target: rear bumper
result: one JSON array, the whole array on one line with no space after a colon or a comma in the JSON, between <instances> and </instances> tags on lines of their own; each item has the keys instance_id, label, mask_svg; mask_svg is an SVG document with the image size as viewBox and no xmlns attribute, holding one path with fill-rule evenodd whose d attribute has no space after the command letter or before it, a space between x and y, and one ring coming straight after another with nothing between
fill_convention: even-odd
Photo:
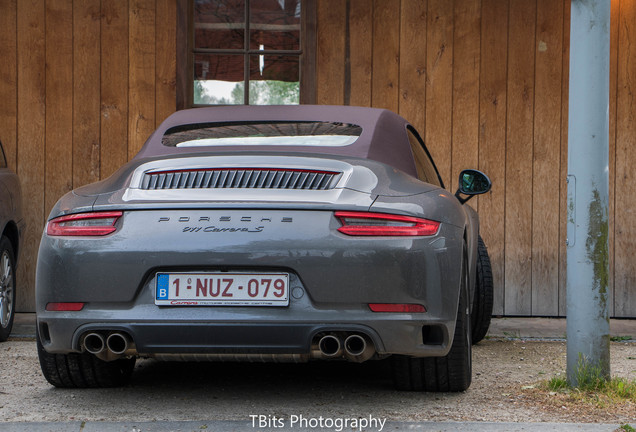
<instances>
[{"instance_id":1,"label":"rear bumper","mask_svg":"<svg viewBox=\"0 0 636 432\"><path fill-rule=\"evenodd\" d=\"M378 354L399 354L415 356L444 356L449 349L455 324L455 313L446 315L439 311L430 310L425 313L374 313L365 304L318 304L311 298L299 277L290 272L290 306L155 306L154 301L154 277L150 278L134 301L129 304L89 303L80 311L72 312L38 311L38 327L45 350L56 353L80 352L83 335L94 331L107 332L119 331L127 333L135 344L137 353L141 355L168 354L248 353L253 354L309 354L317 336L323 333L339 332L364 334L372 341ZM434 328L433 337L427 339L425 327Z\"/></svg>"},{"instance_id":2,"label":"rear bumper","mask_svg":"<svg viewBox=\"0 0 636 432\"><path fill-rule=\"evenodd\" d=\"M427 320L393 317L380 321L358 321L253 323L187 322L101 321L88 322L84 319L42 317L37 323L46 351L55 353L82 352L81 337L92 332L122 332L128 335L136 348L136 353L142 356L149 356L161 354L290 354L309 355L318 338L324 334L360 334L369 338L373 343L376 352L381 355L398 354L421 357L446 355L450 347L449 335L453 332L454 322L434 322L432 327L436 328L439 336L433 343L424 343L423 327L433 322Z\"/></svg>"},{"instance_id":3,"label":"rear bumper","mask_svg":"<svg viewBox=\"0 0 636 432\"><path fill-rule=\"evenodd\" d=\"M36 286L38 325L44 348L51 353L81 352L82 337L89 331L121 331L129 334L139 355L201 353L308 354L318 334L333 332L355 332L368 336L379 354L399 354L415 356L443 356L449 351L457 311L461 250L461 231L454 226L443 224L435 237L392 239L383 238L365 239L349 237L337 232L338 223L329 211L221 211L188 211L189 221L180 222L184 217L184 211L150 211L125 213L123 225L115 234L98 239L43 236L38 259ZM201 271L235 269L258 271L284 271L290 274L290 302L288 306L155 306L156 272ZM427 313L375 313L369 310L368 303L416 303L426 306ZM209 220L219 216L233 220L229 226L248 229L224 234L205 230L205 224L220 223ZM84 310L75 312L55 312L45 310L48 302L85 302Z\"/></svg>"}]
</instances>

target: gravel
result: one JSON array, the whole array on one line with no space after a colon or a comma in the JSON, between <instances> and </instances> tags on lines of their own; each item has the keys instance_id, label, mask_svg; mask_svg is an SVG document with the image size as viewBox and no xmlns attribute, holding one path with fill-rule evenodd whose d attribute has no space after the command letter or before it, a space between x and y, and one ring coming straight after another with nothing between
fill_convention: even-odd
<instances>
[{"instance_id":1,"label":"gravel","mask_svg":"<svg viewBox=\"0 0 636 432\"><path fill-rule=\"evenodd\" d=\"M307 364L205 363L180 363L143 360L137 363L131 386L115 389L57 389L49 385L41 375L34 340L10 340L0 345L0 421L14 422L71 421L248 420L250 415L283 416L375 416L390 420L411 421L579 422L636 423L636 406L630 404L602 407L564 402L559 396L536 390L536 383L566 371L565 342L488 339L474 347L473 383L468 391L459 394L398 392L393 390L386 362L347 363L343 362L315 362ZM636 343L611 343L611 374L636 381Z\"/></svg>"}]
</instances>

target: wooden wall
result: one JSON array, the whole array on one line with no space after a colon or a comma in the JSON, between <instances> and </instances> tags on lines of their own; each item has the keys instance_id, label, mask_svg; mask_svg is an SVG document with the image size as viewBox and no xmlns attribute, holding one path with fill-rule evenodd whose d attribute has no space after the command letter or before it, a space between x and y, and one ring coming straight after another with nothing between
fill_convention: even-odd
<instances>
[{"instance_id":1,"label":"wooden wall","mask_svg":"<svg viewBox=\"0 0 636 432\"><path fill-rule=\"evenodd\" d=\"M176 108L175 80L176 24L176 0L0 0L0 128L0 139L4 145L10 167L18 173L22 186L25 216L28 225L18 271L18 311L34 310L34 285L37 250L45 219L55 202L65 193L76 187L105 178L135 154L155 127Z\"/></svg>"},{"instance_id":2,"label":"wooden wall","mask_svg":"<svg viewBox=\"0 0 636 432\"><path fill-rule=\"evenodd\" d=\"M319 0L317 14L317 101L324 104L349 104L387 108L400 113L414 124L426 141L449 190L455 190L460 169L476 167L487 173L493 181L492 192L471 202L481 215L482 233L491 255L495 280L495 315L565 316L565 180L567 169L567 135L570 1L559 0ZM636 249L636 230L632 221L636 212L636 174L632 168L636 161L636 113L633 108L636 90L636 63L630 52L636 21L636 4L629 0L613 0L611 36L610 156L612 316L636 318L636 265L631 257Z\"/></svg>"},{"instance_id":3,"label":"wooden wall","mask_svg":"<svg viewBox=\"0 0 636 432\"><path fill-rule=\"evenodd\" d=\"M425 138L449 189L454 190L459 170L475 166L487 172L494 182L492 193L470 202L480 211L483 235L491 253L496 284L495 313L501 315L565 316L565 178L567 167L567 130L569 18L569 0L317 0L316 93L318 103L388 107L409 119ZM72 188L104 178L134 155L157 124L176 109L176 0L0 0L0 139L4 143L9 163L21 178L28 227L19 270L19 310L33 310L35 259L45 218L56 200ZM611 277L614 317L636 317L636 265L631 257L636 249L636 230L632 221L636 211L636 149L636 114L632 108L636 92L636 63L630 52L636 21L636 4L630 0L612 0L610 111Z\"/></svg>"}]
</instances>

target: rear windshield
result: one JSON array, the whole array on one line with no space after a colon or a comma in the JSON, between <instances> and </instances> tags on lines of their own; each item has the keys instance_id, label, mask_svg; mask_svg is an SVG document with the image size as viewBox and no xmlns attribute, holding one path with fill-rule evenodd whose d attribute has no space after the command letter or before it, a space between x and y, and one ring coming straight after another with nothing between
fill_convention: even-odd
<instances>
[{"instance_id":1,"label":"rear windshield","mask_svg":"<svg viewBox=\"0 0 636 432\"><path fill-rule=\"evenodd\" d=\"M338 147L347 146L355 142L362 132L362 128L356 125L333 122L253 122L243 123L212 123L185 125L168 129L162 139L163 145L173 147L237 146L309 146Z\"/></svg>"}]
</instances>

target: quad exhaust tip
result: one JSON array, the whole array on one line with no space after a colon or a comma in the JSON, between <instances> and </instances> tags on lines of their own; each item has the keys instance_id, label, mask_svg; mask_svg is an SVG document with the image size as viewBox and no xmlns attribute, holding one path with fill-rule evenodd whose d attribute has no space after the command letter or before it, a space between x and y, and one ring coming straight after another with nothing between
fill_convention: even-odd
<instances>
[{"instance_id":1,"label":"quad exhaust tip","mask_svg":"<svg viewBox=\"0 0 636 432\"><path fill-rule=\"evenodd\" d=\"M106 361L112 361L127 355L135 355L135 345L126 333L118 332L111 332L107 331L95 331L86 334L83 339L83 347L85 351L96 356L100 359Z\"/></svg>"},{"instance_id":2,"label":"quad exhaust tip","mask_svg":"<svg viewBox=\"0 0 636 432\"><path fill-rule=\"evenodd\" d=\"M319 341L318 346L320 351L324 356L329 357L334 357L340 355L342 351L340 340L336 336L330 335L324 335Z\"/></svg>"},{"instance_id":3,"label":"quad exhaust tip","mask_svg":"<svg viewBox=\"0 0 636 432\"><path fill-rule=\"evenodd\" d=\"M104 337L98 333L90 333L85 336L84 341L84 346L87 351L92 354L97 355L103 352L106 345Z\"/></svg>"},{"instance_id":4,"label":"quad exhaust tip","mask_svg":"<svg viewBox=\"0 0 636 432\"><path fill-rule=\"evenodd\" d=\"M343 332L335 332L335 333L324 335L319 337L317 347L318 349L314 357L331 358L343 357L349 361L358 362L362 362L368 360L376 353L374 345L368 336L362 334Z\"/></svg>"},{"instance_id":5,"label":"quad exhaust tip","mask_svg":"<svg viewBox=\"0 0 636 432\"><path fill-rule=\"evenodd\" d=\"M362 336L355 334L348 336L345 340L344 346L346 354L356 357L362 355L365 351L367 347L367 344L365 340Z\"/></svg>"},{"instance_id":6,"label":"quad exhaust tip","mask_svg":"<svg viewBox=\"0 0 636 432\"><path fill-rule=\"evenodd\" d=\"M108 336L106 341L106 345L109 351L115 354L120 355L124 354L128 350L129 344L128 337L121 333L113 333Z\"/></svg>"}]
</instances>

